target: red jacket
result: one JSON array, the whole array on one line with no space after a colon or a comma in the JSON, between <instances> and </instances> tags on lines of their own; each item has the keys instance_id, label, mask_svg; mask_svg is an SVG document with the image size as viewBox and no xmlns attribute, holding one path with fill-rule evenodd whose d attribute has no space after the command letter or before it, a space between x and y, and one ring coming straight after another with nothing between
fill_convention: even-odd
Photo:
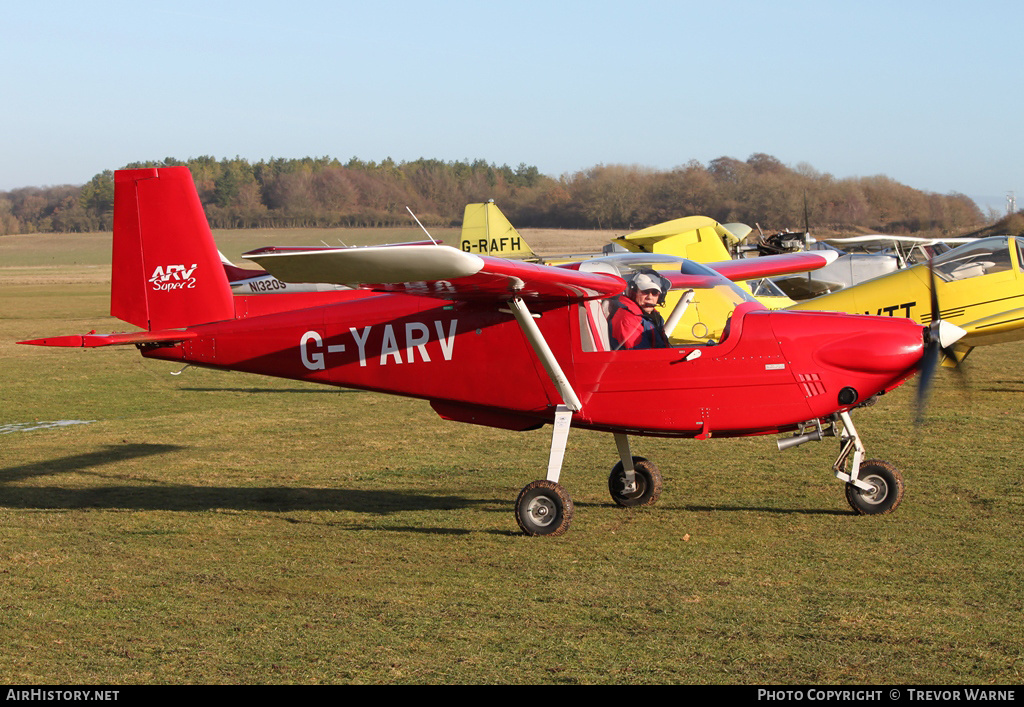
<instances>
[{"instance_id":1,"label":"red jacket","mask_svg":"<svg viewBox=\"0 0 1024 707\"><path fill-rule=\"evenodd\" d=\"M633 299L622 294L618 299L612 302L612 311L609 317L609 326L610 344L613 350L622 349L636 349L665 348L670 345L664 331L664 321L659 312L653 310L650 315L645 315Z\"/></svg>"}]
</instances>

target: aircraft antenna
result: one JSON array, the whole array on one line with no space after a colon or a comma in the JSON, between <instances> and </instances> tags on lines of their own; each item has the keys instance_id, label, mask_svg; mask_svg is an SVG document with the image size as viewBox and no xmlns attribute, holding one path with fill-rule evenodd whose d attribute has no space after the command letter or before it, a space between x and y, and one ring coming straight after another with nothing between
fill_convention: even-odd
<instances>
[{"instance_id":1,"label":"aircraft antenna","mask_svg":"<svg viewBox=\"0 0 1024 707\"><path fill-rule=\"evenodd\" d=\"M434 245L438 245L437 241L435 240L429 232L422 224L412 211L410 207L405 207L412 217L428 237Z\"/></svg>"},{"instance_id":2,"label":"aircraft antenna","mask_svg":"<svg viewBox=\"0 0 1024 707\"><path fill-rule=\"evenodd\" d=\"M806 189L803 194L804 224L804 250L806 251L810 250L811 240L809 230L809 215ZM812 280L812 276L810 271L808 271L807 276L808 286L810 291Z\"/></svg>"}]
</instances>

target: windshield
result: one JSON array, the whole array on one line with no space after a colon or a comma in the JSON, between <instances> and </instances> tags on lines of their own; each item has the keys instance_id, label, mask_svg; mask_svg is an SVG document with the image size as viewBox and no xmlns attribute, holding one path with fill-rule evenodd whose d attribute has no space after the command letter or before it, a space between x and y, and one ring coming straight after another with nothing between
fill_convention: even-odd
<instances>
[{"instance_id":1,"label":"windshield","mask_svg":"<svg viewBox=\"0 0 1024 707\"><path fill-rule=\"evenodd\" d=\"M951 247L945 243L937 242L937 243L926 245L918 245L911 249L906 258L908 264L915 264L926 263L929 259L950 251Z\"/></svg>"},{"instance_id":2,"label":"windshield","mask_svg":"<svg viewBox=\"0 0 1024 707\"><path fill-rule=\"evenodd\" d=\"M934 269L937 276L946 281L960 280L1010 270L1012 266L1007 236L982 239L976 242L960 246L938 256L934 260Z\"/></svg>"}]
</instances>

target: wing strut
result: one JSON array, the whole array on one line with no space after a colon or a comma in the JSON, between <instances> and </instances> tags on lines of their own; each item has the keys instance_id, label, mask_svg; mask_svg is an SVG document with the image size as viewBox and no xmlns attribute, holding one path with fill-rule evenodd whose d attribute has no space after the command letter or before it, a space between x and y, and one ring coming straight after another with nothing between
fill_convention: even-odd
<instances>
[{"instance_id":1,"label":"wing strut","mask_svg":"<svg viewBox=\"0 0 1024 707\"><path fill-rule=\"evenodd\" d=\"M580 410L582 405L540 330L522 299L517 296L509 301L510 308L530 344L540 360L564 403L556 406L546 479L553 483L558 484L571 422L572 413Z\"/></svg>"},{"instance_id":2,"label":"wing strut","mask_svg":"<svg viewBox=\"0 0 1024 707\"><path fill-rule=\"evenodd\" d=\"M543 336L522 299L517 296L509 301L510 307L522 330L544 367L566 406L571 412L577 412L582 409L582 404L575 393Z\"/></svg>"}]
</instances>

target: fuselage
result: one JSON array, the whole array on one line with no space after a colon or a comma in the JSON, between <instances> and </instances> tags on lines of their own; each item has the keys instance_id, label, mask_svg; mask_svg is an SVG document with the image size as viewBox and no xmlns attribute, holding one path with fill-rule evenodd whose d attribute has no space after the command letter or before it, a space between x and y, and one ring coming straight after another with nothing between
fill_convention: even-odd
<instances>
[{"instance_id":1,"label":"fuselage","mask_svg":"<svg viewBox=\"0 0 1024 707\"><path fill-rule=\"evenodd\" d=\"M608 351L591 335L594 309L586 304L548 305L533 307L540 329L583 404L573 419L573 426L646 435L692 437L766 434L792 429L802 423L848 409L902 382L916 370L923 352L922 327L907 320L816 312L769 312L752 304L740 306L720 344L640 351ZM550 421L560 398L512 314L499 304L350 290L329 295L324 305L274 312L274 302L295 302L284 296L235 297L238 312L264 312L190 328L199 336L172 346L143 347L144 356L427 399L444 418L521 430Z\"/></svg>"}]
</instances>

